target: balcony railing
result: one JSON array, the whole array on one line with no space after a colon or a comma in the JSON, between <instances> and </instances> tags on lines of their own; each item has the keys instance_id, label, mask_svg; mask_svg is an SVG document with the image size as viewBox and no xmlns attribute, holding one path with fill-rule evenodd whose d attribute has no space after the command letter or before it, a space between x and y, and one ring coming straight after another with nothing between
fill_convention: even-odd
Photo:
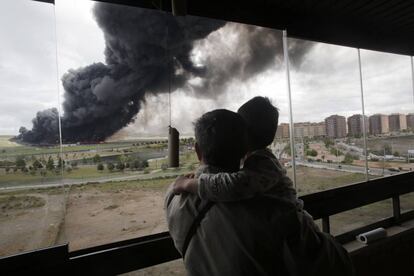
<instances>
[{"instance_id":1,"label":"balcony railing","mask_svg":"<svg viewBox=\"0 0 414 276\"><path fill-rule=\"evenodd\" d=\"M171 261L181 257L175 248L172 240L167 231L158 234L117 242L70 252L67 244L52 247L7 257L0 258L0 271L6 275L21 273L40 273L44 274L59 273L69 273L75 275L110 275L124 273ZM400 196L414 191L414 171L350 185L303 196L301 198L305 203L306 210L316 219L322 219L324 232L330 232L330 216L356 208L391 198L393 202L393 216L374 223L337 236L337 240L342 243L346 243L354 239L357 234L379 227L389 227L414 218L414 211L401 213L400 202Z\"/></svg>"}]
</instances>

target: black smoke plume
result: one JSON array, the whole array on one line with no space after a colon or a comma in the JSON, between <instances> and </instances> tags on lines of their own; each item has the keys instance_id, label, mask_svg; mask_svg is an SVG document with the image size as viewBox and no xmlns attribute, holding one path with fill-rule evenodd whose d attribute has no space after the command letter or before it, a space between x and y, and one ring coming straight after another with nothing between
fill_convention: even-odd
<instances>
[{"instance_id":1,"label":"black smoke plume","mask_svg":"<svg viewBox=\"0 0 414 276\"><path fill-rule=\"evenodd\" d=\"M242 43L233 50L225 50L219 44L211 48L211 53L207 50L202 64L196 64L192 57L196 46L203 48L203 42L211 34L226 25L226 22L190 16L176 17L162 12L105 4L96 4L93 11L96 21L104 33L105 43L105 63L95 63L85 67L69 71L61 77L64 90L63 114L61 118L62 136L64 142L95 142L104 140L133 121L141 106L146 94L154 94L181 89L193 92L200 96L211 97L222 92L231 81L248 79L265 70L281 58L281 32L268 29L231 23L226 28L230 35L240 36ZM43 143L54 144L59 142L58 113L55 108L36 113L32 130L21 129L17 139L27 143ZM294 63L297 55L299 61L309 47L307 43L298 43L290 48L295 52ZM192 78L200 80L197 84L191 83ZM218 36L227 35L222 31Z\"/></svg>"}]
</instances>

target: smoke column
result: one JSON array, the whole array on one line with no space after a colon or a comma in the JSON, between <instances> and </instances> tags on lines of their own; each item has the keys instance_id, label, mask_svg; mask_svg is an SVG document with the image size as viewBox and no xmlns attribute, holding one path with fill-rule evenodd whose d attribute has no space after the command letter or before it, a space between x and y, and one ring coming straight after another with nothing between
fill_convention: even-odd
<instances>
[{"instance_id":1,"label":"smoke column","mask_svg":"<svg viewBox=\"0 0 414 276\"><path fill-rule=\"evenodd\" d=\"M177 17L162 12L107 4L96 4L93 11L96 21L104 34L105 42L105 63L95 63L85 67L70 70L61 77L64 93L62 124L63 142L95 142L104 140L133 121L146 95L167 92L170 85L171 91L182 89L203 97L213 97L225 90L229 82L236 80L244 81L267 69L276 62L281 63L281 32L263 28L191 16ZM26 143L43 144L58 144L58 114L55 108L38 112L33 121L33 130L21 129L17 139ZM226 32L239 37L243 44L227 52L218 44L204 51L201 65L193 60L194 47L203 48L203 42L215 36L224 36ZM300 64L301 57L311 46L308 42L291 44L292 60L294 64ZM197 79L196 83L190 81Z\"/></svg>"}]
</instances>

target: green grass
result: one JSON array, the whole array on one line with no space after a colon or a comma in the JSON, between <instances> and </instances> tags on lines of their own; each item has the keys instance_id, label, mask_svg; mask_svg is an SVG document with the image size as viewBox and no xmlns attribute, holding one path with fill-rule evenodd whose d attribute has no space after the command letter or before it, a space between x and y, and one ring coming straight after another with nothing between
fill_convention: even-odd
<instances>
[{"instance_id":1,"label":"green grass","mask_svg":"<svg viewBox=\"0 0 414 276\"><path fill-rule=\"evenodd\" d=\"M14 173L13 172L5 173L5 169L0 169L0 184L13 183L17 183L22 184L31 183L48 182L58 180L62 178L61 173L56 174L55 172L51 171L47 171L47 175L43 178L40 174L40 172L36 172L36 175L32 175L29 173L22 173L20 170ZM73 169L70 173L64 171L63 178L68 179L80 179L97 178L101 178L107 176L114 176L127 175L127 173L123 173L118 171L113 172L103 171L98 171L96 166L81 166L77 169Z\"/></svg>"},{"instance_id":2,"label":"green grass","mask_svg":"<svg viewBox=\"0 0 414 276\"><path fill-rule=\"evenodd\" d=\"M0 196L0 210L3 212L13 210L28 209L37 207L41 207L45 205L45 201L43 198L34 196L26 196L6 195L4 196Z\"/></svg>"}]
</instances>

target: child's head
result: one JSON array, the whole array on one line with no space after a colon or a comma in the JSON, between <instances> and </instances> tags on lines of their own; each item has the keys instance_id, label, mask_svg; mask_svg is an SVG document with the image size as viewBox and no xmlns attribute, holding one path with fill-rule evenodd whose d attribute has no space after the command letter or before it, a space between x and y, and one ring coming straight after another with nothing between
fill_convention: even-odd
<instances>
[{"instance_id":1,"label":"child's head","mask_svg":"<svg viewBox=\"0 0 414 276\"><path fill-rule=\"evenodd\" d=\"M238 109L238 113L242 116L245 121L247 125L248 131L248 143L249 151L255 151L253 150L263 149L270 145L274 139L278 124L279 113L277 108L271 104L270 100L266 97L257 96L248 101L244 104Z\"/></svg>"}]
</instances>

